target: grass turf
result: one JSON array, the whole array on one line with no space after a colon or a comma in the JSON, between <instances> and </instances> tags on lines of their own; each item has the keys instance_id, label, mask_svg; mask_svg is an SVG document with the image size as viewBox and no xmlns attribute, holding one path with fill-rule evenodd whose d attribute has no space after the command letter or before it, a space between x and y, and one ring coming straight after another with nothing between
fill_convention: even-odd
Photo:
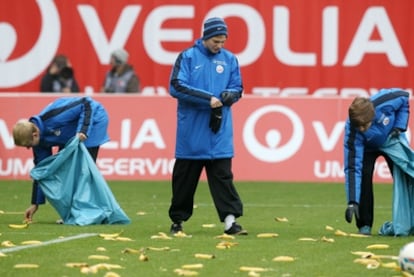
<instances>
[{"instance_id":1,"label":"grass turf","mask_svg":"<svg viewBox=\"0 0 414 277\"><path fill-rule=\"evenodd\" d=\"M352 262L359 257L350 253L354 251L371 251L378 255L390 255L397 256L401 247L412 240L412 237L383 237L375 234L371 237L361 238L338 236L324 227L328 225L348 233L356 232L356 225L346 223L344 219L345 199L343 184L273 183L243 182L236 184L244 203L244 216L237 221L249 231L249 235L237 237L233 241L239 244L227 249L217 249L216 246L221 240L214 237L223 234L223 225L218 220L206 183L201 181L196 194L195 201L196 207L192 218L184 224L184 232L192 238L173 238L168 240L152 239L151 236L163 232L169 235L170 221L168 217L168 210L171 193L169 182L108 182L119 204L132 220L130 225L67 226L54 224L58 216L50 204L43 205L36 214L34 222L26 229L11 229L7 225L21 223L30 198L31 184L27 181L2 181L0 185L1 200L0 205L0 224L0 242L10 241L19 246L23 241L30 240L46 241L88 233L114 233L123 231L121 236L131 238L133 241L112 241L96 236L30 248L8 253L6 257L0 257L0 276L82 276L79 268L69 268L64 265L69 262L84 262L90 264L107 263L120 265L124 268L110 270L122 276L179 276L173 271L185 264L203 263L203 268L196 270L200 276L249 276L247 272L240 271L240 267L245 266L265 268L269 271L257 272L262 276L389 276L401 275L394 269L386 268L368 269L363 265ZM378 184L375 187L375 214L374 233L378 230L382 223L391 219L392 185ZM137 254L122 253L125 248L144 249L148 259L147 263L140 261ZM39 269L16 269L13 265L22 263L39 264ZM209 260L201 260L194 257L194 253L207 253L214 254L216 258ZM277 256L291 256L297 259L293 262L275 262L271 260ZM389 249L369 250L365 247L372 244L389 244ZM94 254L110 256L110 260L92 260L87 257ZM257 238L258 233L278 233L278 238ZM169 251L148 251L148 247L169 247ZM276 222L275 217L286 217L289 222ZM203 228L202 224L216 224L215 228ZM323 242L321 237L332 238L335 242ZM104 277L107 270L101 270L95 275ZM317 241L300 241L299 238L312 238ZM97 251L97 247L104 247L106 252ZM7 248L0 245L0 251ZM393 262L387 259L381 262Z\"/></svg>"}]
</instances>

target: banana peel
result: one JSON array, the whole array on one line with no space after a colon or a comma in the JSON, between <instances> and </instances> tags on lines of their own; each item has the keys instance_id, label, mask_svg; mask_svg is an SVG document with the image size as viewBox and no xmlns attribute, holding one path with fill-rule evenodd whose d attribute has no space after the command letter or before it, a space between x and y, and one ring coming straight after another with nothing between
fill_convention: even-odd
<instances>
[{"instance_id":1,"label":"banana peel","mask_svg":"<svg viewBox=\"0 0 414 277\"><path fill-rule=\"evenodd\" d=\"M23 269L30 269L39 268L39 265L37 264L16 264L15 263L14 268Z\"/></svg>"},{"instance_id":2,"label":"banana peel","mask_svg":"<svg viewBox=\"0 0 414 277\"><path fill-rule=\"evenodd\" d=\"M110 258L109 256L103 255L90 255L89 254L88 259L103 260L109 260Z\"/></svg>"},{"instance_id":3,"label":"banana peel","mask_svg":"<svg viewBox=\"0 0 414 277\"><path fill-rule=\"evenodd\" d=\"M202 259L214 259L215 257L215 255L213 254L209 254L197 253L193 256L195 256L195 258Z\"/></svg>"},{"instance_id":4,"label":"banana peel","mask_svg":"<svg viewBox=\"0 0 414 277\"><path fill-rule=\"evenodd\" d=\"M103 239L108 239L115 238L119 236L123 233L123 230L119 231L121 232L113 233L101 233L100 232L99 237L105 238Z\"/></svg>"},{"instance_id":5,"label":"banana peel","mask_svg":"<svg viewBox=\"0 0 414 277\"><path fill-rule=\"evenodd\" d=\"M261 233L256 235L258 236L256 237L261 238L274 238L280 236L276 233Z\"/></svg>"},{"instance_id":6,"label":"banana peel","mask_svg":"<svg viewBox=\"0 0 414 277\"><path fill-rule=\"evenodd\" d=\"M181 268L186 269L199 269L203 268L203 264L199 263L195 263L197 264L186 264L181 266Z\"/></svg>"},{"instance_id":7,"label":"banana peel","mask_svg":"<svg viewBox=\"0 0 414 277\"><path fill-rule=\"evenodd\" d=\"M25 223L21 224L9 224L8 227L14 229L24 229L28 228L29 224L28 223Z\"/></svg>"},{"instance_id":8,"label":"banana peel","mask_svg":"<svg viewBox=\"0 0 414 277\"><path fill-rule=\"evenodd\" d=\"M25 241L22 241L21 244L24 245L28 245L41 244L42 242L38 240L29 240Z\"/></svg>"},{"instance_id":9,"label":"banana peel","mask_svg":"<svg viewBox=\"0 0 414 277\"><path fill-rule=\"evenodd\" d=\"M295 258L290 256L278 256L274 258L273 257L272 261L279 262L291 262L295 261Z\"/></svg>"},{"instance_id":10,"label":"banana peel","mask_svg":"<svg viewBox=\"0 0 414 277\"><path fill-rule=\"evenodd\" d=\"M196 271L183 269L179 268L181 269L175 269L174 271L177 275L182 276L196 276L200 274Z\"/></svg>"},{"instance_id":11,"label":"banana peel","mask_svg":"<svg viewBox=\"0 0 414 277\"><path fill-rule=\"evenodd\" d=\"M388 249L389 247L389 245L385 244L371 244L373 245L369 245L365 248L370 249Z\"/></svg>"},{"instance_id":12,"label":"banana peel","mask_svg":"<svg viewBox=\"0 0 414 277\"><path fill-rule=\"evenodd\" d=\"M242 266L238 269L241 271L246 272L264 272L268 271L268 269L261 267L256 267L246 266Z\"/></svg>"}]
</instances>

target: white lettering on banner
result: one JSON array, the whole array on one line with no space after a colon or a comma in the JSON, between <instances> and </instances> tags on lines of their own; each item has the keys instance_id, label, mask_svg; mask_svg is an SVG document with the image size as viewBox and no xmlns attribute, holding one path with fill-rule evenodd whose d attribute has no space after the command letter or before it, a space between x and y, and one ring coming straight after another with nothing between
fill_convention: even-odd
<instances>
[{"instance_id":1,"label":"white lettering on banner","mask_svg":"<svg viewBox=\"0 0 414 277\"><path fill-rule=\"evenodd\" d=\"M366 11L344 60L344 66L355 66L361 63L364 54L369 53L384 53L388 58L391 64L397 67L403 67L408 66L408 63L399 42L391 23L384 7L371 7ZM382 40L374 41L370 41L370 38L375 30L377 30Z\"/></svg>"},{"instance_id":2,"label":"white lettering on banner","mask_svg":"<svg viewBox=\"0 0 414 277\"><path fill-rule=\"evenodd\" d=\"M342 64L345 66L356 66L361 63L364 56L369 53L385 54L392 65L400 67L407 67L408 63L388 16L384 7L369 7L365 13L362 19ZM301 53L292 51L289 44L290 40L289 9L283 6L274 6L273 26L274 30L273 44L275 56L284 64L292 66L317 66L317 58L316 53ZM322 65L327 66L332 66L337 63L339 38L338 33L338 14L337 7L326 7L323 12L322 32ZM381 37L381 40L373 41L370 39L373 32L377 29Z\"/></svg>"},{"instance_id":3,"label":"white lettering on banner","mask_svg":"<svg viewBox=\"0 0 414 277\"><path fill-rule=\"evenodd\" d=\"M157 63L165 65L172 65L178 54L179 53L165 50L162 45L163 41L182 41L189 42L193 40L193 31L188 29L187 30L181 29L172 29L166 30L162 28L162 24L168 19L187 18L194 18L194 6L184 5L172 5L168 6L159 6L152 11L145 22L143 29L143 33L144 39L143 38L144 47L151 58Z\"/></svg>"},{"instance_id":4,"label":"white lettering on banner","mask_svg":"<svg viewBox=\"0 0 414 277\"><path fill-rule=\"evenodd\" d=\"M109 149L138 149L142 147L146 144L152 144L155 148L160 149L166 149L166 144L163 138L159 127L155 119L145 119L137 132L135 137L131 143L132 136L133 136L131 128L132 124L132 119L124 119L121 121L120 136L120 142L112 140L102 145L102 148Z\"/></svg>"},{"instance_id":5,"label":"white lettering on banner","mask_svg":"<svg viewBox=\"0 0 414 277\"><path fill-rule=\"evenodd\" d=\"M19 158L11 158L6 160L0 159L0 176L21 176L28 175L30 171L33 167L33 160L31 159L23 160Z\"/></svg>"},{"instance_id":6,"label":"white lettering on banner","mask_svg":"<svg viewBox=\"0 0 414 277\"><path fill-rule=\"evenodd\" d=\"M15 48L16 38L24 34L16 34L14 27L9 24L0 21L0 34L1 40L0 53L4 52L0 61L0 84L0 88L8 88L18 86L32 80L47 67L49 63L53 58L59 46L61 29L59 14L53 0L36 0L41 14L41 28L39 36L34 46L26 53L22 57L6 62L6 60Z\"/></svg>"},{"instance_id":7,"label":"white lettering on banner","mask_svg":"<svg viewBox=\"0 0 414 277\"><path fill-rule=\"evenodd\" d=\"M14 142L12 135L7 127L5 120L1 119L0 120L0 137L2 142L5 147L5 149L12 149L15 147Z\"/></svg>"},{"instance_id":8,"label":"white lettering on banner","mask_svg":"<svg viewBox=\"0 0 414 277\"><path fill-rule=\"evenodd\" d=\"M268 105L260 108L253 112L247 119L243 129L242 137L245 145L250 154L262 161L271 163L284 161L291 157L299 150L304 138L304 131L303 124L299 116L293 111L287 107L276 105ZM293 128L292 134L288 142L280 147L281 135L280 131L273 129L269 130L265 135L265 138L267 145L263 146L256 137L255 126L261 117L269 113L274 113L274 112L283 114L285 116L289 119Z\"/></svg>"},{"instance_id":9,"label":"white lettering on banner","mask_svg":"<svg viewBox=\"0 0 414 277\"><path fill-rule=\"evenodd\" d=\"M241 67L247 66L256 62L264 55L265 47L269 40L272 45L274 58L284 64L295 67L306 67L320 65L327 67L339 64L346 67L358 66L366 55L384 55L393 67L408 67L408 62L385 7L377 6L368 7L358 25L350 45L342 45L339 30L340 10L338 6L325 6L321 11L321 48L301 52L292 50L290 38L301 34L292 34L290 23L290 8L282 5L274 5L271 19L263 17L254 6L240 3L225 3L213 7L207 11L206 16L237 17L244 21L247 27L246 42L244 48L237 54ZM14 27L7 22L0 22L0 37L4 38L0 46L0 76L8 76L0 79L0 88L5 88L19 86L36 78L48 65L55 55L60 44L61 31L60 18L53 0L37 0L41 15L41 29L35 45L26 53L20 57L10 61L6 60L13 52L17 39L22 34L16 34ZM163 27L164 22L171 19L194 19L196 15L196 5L159 5L154 7L143 21L143 35L142 42L145 50L152 61L160 65L172 65L177 57L178 52L166 50L163 44L167 42L190 42L199 36L194 34L192 29ZM143 5L126 5L120 14L112 33L107 36L95 7L88 4L78 4L77 10L99 60L103 64L108 64L110 59L110 52L116 48L124 47L135 27L142 9ZM273 31L272 38L266 39L266 22L271 22ZM346 49L343 61L338 59L339 47ZM372 39L372 35L376 30L379 35L380 39Z\"/></svg>"},{"instance_id":10,"label":"white lettering on banner","mask_svg":"<svg viewBox=\"0 0 414 277\"><path fill-rule=\"evenodd\" d=\"M131 32L141 10L141 6L137 5L130 5L124 8L120 16L110 39L107 38L101 22L94 7L90 5L78 5L78 11L87 31L87 33L93 45L101 64L109 64L110 60L110 53L118 48L123 48L130 35Z\"/></svg>"},{"instance_id":11,"label":"white lettering on banner","mask_svg":"<svg viewBox=\"0 0 414 277\"><path fill-rule=\"evenodd\" d=\"M315 160L313 169L314 173L314 176L320 179L328 179L335 178L333 179L339 178L343 179L345 175L344 174L344 166L342 162L337 160L328 160L324 162L319 160ZM375 162L374 172L374 176L378 176L379 178L386 179L391 179L392 177L391 173L387 164L385 161Z\"/></svg>"},{"instance_id":12,"label":"white lettering on banner","mask_svg":"<svg viewBox=\"0 0 414 277\"><path fill-rule=\"evenodd\" d=\"M321 146L322 150L326 152L333 151L339 140L344 130L345 122L338 122L335 124L330 136L327 135L326 129L324 126L323 122L319 121L312 121L312 124L316 134Z\"/></svg>"},{"instance_id":13,"label":"white lettering on banner","mask_svg":"<svg viewBox=\"0 0 414 277\"><path fill-rule=\"evenodd\" d=\"M161 158L157 158L153 160L149 158L120 158L116 159L110 158L100 158L97 162L98 167L103 175L132 176L136 175L145 176L163 176L171 174L175 159Z\"/></svg>"}]
</instances>

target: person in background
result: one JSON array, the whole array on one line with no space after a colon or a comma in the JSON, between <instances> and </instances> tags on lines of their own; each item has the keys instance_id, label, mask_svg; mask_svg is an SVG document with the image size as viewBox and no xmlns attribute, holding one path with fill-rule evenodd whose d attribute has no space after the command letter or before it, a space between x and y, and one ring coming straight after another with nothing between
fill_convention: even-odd
<instances>
[{"instance_id":1,"label":"person in background","mask_svg":"<svg viewBox=\"0 0 414 277\"><path fill-rule=\"evenodd\" d=\"M117 49L111 53L110 63L112 67L110 71L106 75L103 87L102 87L101 91L107 93L136 93L140 92L140 83L139 79L132 66L128 63L128 59L129 55L127 51L123 49Z\"/></svg>"},{"instance_id":2,"label":"person in background","mask_svg":"<svg viewBox=\"0 0 414 277\"><path fill-rule=\"evenodd\" d=\"M57 99L45 107L39 114L27 119L20 120L13 126L13 136L15 145L28 148L32 148L35 165L44 159L52 155L52 147L56 146L60 149L63 149L67 142L72 138L77 135L84 143L94 161L96 161L100 145L110 140L107 131L109 121L107 112L103 106L98 102L89 97L62 97ZM45 197L39 185L34 180L33 184L31 205L25 212L25 220L30 223L40 204L45 204Z\"/></svg>"},{"instance_id":3,"label":"person in background","mask_svg":"<svg viewBox=\"0 0 414 277\"><path fill-rule=\"evenodd\" d=\"M180 53L174 64L170 79L170 95L177 99L177 131L176 135L175 160L172 176L172 198L169 210L169 216L172 221L170 232L174 234L183 231L182 223L190 218L193 212L194 196L203 168L205 169L209 187L220 221L224 223L224 232L233 235L248 235L235 219L243 215L243 204L233 183L232 160L234 153L232 113L231 107L241 98L243 90L240 68L236 56L223 47L228 35L227 26L223 19L215 17L204 21L203 37L197 40L193 46Z\"/></svg>"},{"instance_id":4,"label":"person in background","mask_svg":"<svg viewBox=\"0 0 414 277\"><path fill-rule=\"evenodd\" d=\"M48 68L46 74L41 78L40 92L63 93L79 93L79 86L76 80L74 75L74 71L68 58L64 55L58 55L54 57L54 58Z\"/></svg>"},{"instance_id":5,"label":"person in background","mask_svg":"<svg viewBox=\"0 0 414 277\"><path fill-rule=\"evenodd\" d=\"M384 144L389 136L401 136L407 129L409 117L409 93L400 89L395 88L391 89L382 89L376 94L369 98L359 97L354 99L348 110L349 116L345 126L344 146L345 184L348 206L345 212L345 220L350 223L355 214L356 225L360 234L370 235L374 219L374 209L373 176L376 159L380 156L384 157L392 174L393 162L391 159L381 148Z\"/></svg>"}]
</instances>

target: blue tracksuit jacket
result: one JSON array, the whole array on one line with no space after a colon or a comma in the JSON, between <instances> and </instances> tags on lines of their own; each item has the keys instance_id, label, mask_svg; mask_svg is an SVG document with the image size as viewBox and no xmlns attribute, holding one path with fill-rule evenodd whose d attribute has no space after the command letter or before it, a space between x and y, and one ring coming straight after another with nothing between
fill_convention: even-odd
<instances>
[{"instance_id":1,"label":"blue tracksuit jacket","mask_svg":"<svg viewBox=\"0 0 414 277\"><path fill-rule=\"evenodd\" d=\"M221 127L217 134L214 134L209 127L210 113L211 112L210 101L211 97L214 96L220 99L220 94L224 91L228 91L234 93L234 102L237 102L241 97L243 89L240 71L237 58L232 53L225 49L221 49L219 53L214 54L204 47L200 38L192 47L185 50L179 54L172 71L170 79L170 94L178 100L177 117L177 127L175 157L185 159L207 159L230 158L234 157L233 140L233 132L231 108L227 106L223 106L222 113L222 122Z\"/></svg>"},{"instance_id":2,"label":"blue tracksuit jacket","mask_svg":"<svg viewBox=\"0 0 414 277\"><path fill-rule=\"evenodd\" d=\"M383 89L371 97L375 110L375 116L369 129L365 132L361 132L351 126L349 119L346 122L344 140L344 155L345 187L347 195L347 201L359 203L361 187L361 176L364 151L377 150L379 151L381 147L386 141L389 135L394 128L398 128L403 131L406 131L409 118L409 93L400 89Z\"/></svg>"},{"instance_id":3,"label":"blue tracksuit jacket","mask_svg":"<svg viewBox=\"0 0 414 277\"><path fill-rule=\"evenodd\" d=\"M33 147L34 163L35 165L47 157L53 155L52 147L56 147L63 148L67 142L79 132L86 134L88 138L84 141L85 147L96 147L110 140L107 131L108 121L108 114L102 105L89 97L63 97L57 99L44 108L39 114L30 118L29 121L33 122L40 130L40 140L38 145ZM41 204L46 201L42 192L34 181L32 197L32 204Z\"/></svg>"}]
</instances>

